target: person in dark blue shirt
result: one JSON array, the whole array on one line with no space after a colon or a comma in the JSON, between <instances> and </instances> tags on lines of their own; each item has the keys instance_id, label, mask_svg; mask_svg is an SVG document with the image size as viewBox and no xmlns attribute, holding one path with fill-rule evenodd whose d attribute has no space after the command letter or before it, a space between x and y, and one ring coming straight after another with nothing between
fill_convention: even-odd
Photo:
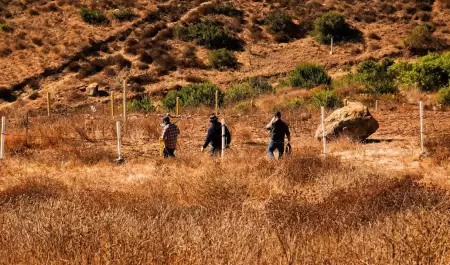
<instances>
[{"instance_id":1,"label":"person in dark blue shirt","mask_svg":"<svg viewBox=\"0 0 450 265\"><path fill-rule=\"evenodd\" d=\"M209 144L210 146L210 151L211 155L216 155L220 154L221 150L222 150L222 125L218 120L217 116L211 114L210 119L210 127L209 127L205 141L201 149L201 153L202 152L206 149ZM231 135L228 129L224 124L223 126L225 126L225 134L226 143L225 145L227 149L228 147L231 142Z\"/></svg>"},{"instance_id":2,"label":"person in dark blue shirt","mask_svg":"<svg viewBox=\"0 0 450 265\"><path fill-rule=\"evenodd\" d=\"M268 154L270 159L273 160L274 158L274 150L278 150L279 155L278 157L280 161L283 157L284 151L284 141L286 136L288 140L288 145L290 145L291 138L290 135L289 127L281 118L281 113L277 111L271 121L265 128L270 131L270 142L268 148Z\"/></svg>"}]
</instances>

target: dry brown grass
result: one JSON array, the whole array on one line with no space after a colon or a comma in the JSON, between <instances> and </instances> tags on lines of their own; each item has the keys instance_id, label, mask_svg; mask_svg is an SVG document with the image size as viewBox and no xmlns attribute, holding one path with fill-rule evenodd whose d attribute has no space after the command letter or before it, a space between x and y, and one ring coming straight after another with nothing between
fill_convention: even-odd
<instances>
[{"instance_id":1,"label":"dry brown grass","mask_svg":"<svg viewBox=\"0 0 450 265\"><path fill-rule=\"evenodd\" d=\"M12 162L2 162L2 170L0 198L0 218L2 225L0 236L0 255L2 264L102 264L106 263L125 264L308 264L429 264L448 263L450 259L447 242L450 232L447 224L450 219L448 195L446 191L420 184L420 176L375 174L343 165L335 158L325 161L317 157L317 150L311 150L281 162L267 163L262 149L246 153L231 153L223 163L206 158L182 155L179 160L153 163L151 173L141 164L131 164L120 167L105 165L94 170L95 175L74 177L88 168L80 165L62 172L35 173L19 177L9 170L14 169L21 173L27 169ZM140 181L123 182L130 174L142 174Z\"/></svg>"}]
</instances>

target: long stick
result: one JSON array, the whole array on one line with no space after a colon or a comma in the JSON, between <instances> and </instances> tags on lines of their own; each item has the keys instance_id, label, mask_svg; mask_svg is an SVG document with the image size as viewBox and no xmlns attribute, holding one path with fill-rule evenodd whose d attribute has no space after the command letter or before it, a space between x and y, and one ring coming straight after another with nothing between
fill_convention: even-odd
<instances>
[{"instance_id":1,"label":"long stick","mask_svg":"<svg viewBox=\"0 0 450 265\"><path fill-rule=\"evenodd\" d=\"M1 125L0 148L0 160L4 159L4 149L5 135L6 117L3 116L1 120Z\"/></svg>"},{"instance_id":2,"label":"long stick","mask_svg":"<svg viewBox=\"0 0 450 265\"><path fill-rule=\"evenodd\" d=\"M226 136L225 123L225 119L222 119L222 144L221 157L224 158L224 154L226 145Z\"/></svg>"},{"instance_id":3,"label":"long stick","mask_svg":"<svg viewBox=\"0 0 450 265\"><path fill-rule=\"evenodd\" d=\"M421 145L421 149L423 153L424 151L424 132L423 115L423 103L424 102L420 101L420 129Z\"/></svg>"},{"instance_id":4,"label":"long stick","mask_svg":"<svg viewBox=\"0 0 450 265\"><path fill-rule=\"evenodd\" d=\"M176 115L179 116L180 112L180 99L178 96L176 99Z\"/></svg>"},{"instance_id":5,"label":"long stick","mask_svg":"<svg viewBox=\"0 0 450 265\"><path fill-rule=\"evenodd\" d=\"M51 101L50 103L51 99L50 96L50 92L47 91L47 115L50 116L50 111Z\"/></svg>"},{"instance_id":6,"label":"long stick","mask_svg":"<svg viewBox=\"0 0 450 265\"><path fill-rule=\"evenodd\" d=\"M127 129L127 102L126 104L127 98L127 93L126 89L127 85L127 81L125 79L123 82L123 113L124 129L125 133Z\"/></svg>"},{"instance_id":7,"label":"long stick","mask_svg":"<svg viewBox=\"0 0 450 265\"><path fill-rule=\"evenodd\" d=\"M321 109L322 119L322 133L323 147L324 157L325 159L327 154L326 147L326 140L325 123L325 109L322 105Z\"/></svg>"},{"instance_id":8,"label":"long stick","mask_svg":"<svg viewBox=\"0 0 450 265\"><path fill-rule=\"evenodd\" d=\"M118 121L116 122L117 138L117 145L118 157L118 161L122 161L123 159L121 151L121 128L120 121Z\"/></svg>"}]
</instances>

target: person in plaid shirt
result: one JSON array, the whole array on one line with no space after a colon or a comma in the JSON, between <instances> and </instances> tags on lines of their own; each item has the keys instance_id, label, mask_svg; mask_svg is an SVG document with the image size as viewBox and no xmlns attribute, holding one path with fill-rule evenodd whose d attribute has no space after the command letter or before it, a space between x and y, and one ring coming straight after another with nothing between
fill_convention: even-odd
<instances>
[{"instance_id":1,"label":"person in plaid shirt","mask_svg":"<svg viewBox=\"0 0 450 265\"><path fill-rule=\"evenodd\" d=\"M164 142L164 158L175 157L174 151L176 150L177 138L180 133L179 129L175 124L171 123L170 118L167 114L162 120L163 124L161 125L164 126L162 133L161 140L165 141Z\"/></svg>"}]
</instances>

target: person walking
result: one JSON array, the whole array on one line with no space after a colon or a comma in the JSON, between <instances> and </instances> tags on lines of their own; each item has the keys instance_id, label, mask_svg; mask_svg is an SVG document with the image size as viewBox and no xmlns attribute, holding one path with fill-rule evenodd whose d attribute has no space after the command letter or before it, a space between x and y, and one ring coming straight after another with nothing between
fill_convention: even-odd
<instances>
[{"instance_id":1,"label":"person walking","mask_svg":"<svg viewBox=\"0 0 450 265\"><path fill-rule=\"evenodd\" d=\"M268 154L270 159L273 160L274 158L274 151L278 149L278 158L280 161L283 157L284 151L284 141L286 136L288 140L288 146L290 146L291 137L290 134L289 127L281 118L281 112L277 111L272 119L266 127L267 130L270 131L270 142L268 148Z\"/></svg>"},{"instance_id":2,"label":"person walking","mask_svg":"<svg viewBox=\"0 0 450 265\"><path fill-rule=\"evenodd\" d=\"M219 155L222 150L222 128L222 124L218 121L218 117L215 115L211 115L209 119L210 121L210 127L209 127L205 141L202 147L201 148L201 152L204 152L208 145L210 145L210 153L212 156ZM225 140L226 138L225 148L228 148L231 142L231 134L226 125L224 125L223 126L225 126Z\"/></svg>"},{"instance_id":3,"label":"person walking","mask_svg":"<svg viewBox=\"0 0 450 265\"><path fill-rule=\"evenodd\" d=\"M170 121L170 117L171 116L167 115L163 117L161 126L163 126L163 129L162 134L160 140L164 141L164 151L163 149L164 158L171 158L175 157L175 153L178 135L180 134L180 131L178 127Z\"/></svg>"}]
</instances>

